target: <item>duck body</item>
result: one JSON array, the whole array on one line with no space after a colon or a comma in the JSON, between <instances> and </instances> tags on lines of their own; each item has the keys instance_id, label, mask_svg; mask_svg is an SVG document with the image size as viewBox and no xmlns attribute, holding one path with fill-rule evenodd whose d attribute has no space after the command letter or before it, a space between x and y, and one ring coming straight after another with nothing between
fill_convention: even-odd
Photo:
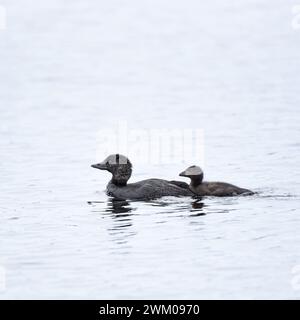
<instances>
[{"instance_id":1,"label":"duck body","mask_svg":"<svg viewBox=\"0 0 300 320\"><path fill-rule=\"evenodd\" d=\"M193 196L193 193L185 182L177 181L171 181L160 179L150 179L144 180L134 183L127 183L132 174L132 165L128 158L122 155L116 154L108 156L103 162L91 166L98 169L108 171L112 174L112 178L108 184L106 190L107 195L118 199L127 200L145 200L154 199L166 196Z\"/></svg>"},{"instance_id":2,"label":"duck body","mask_svg":"<svg viewBox=\"0 0 300 320\"><path fill-rule=\"evenodd\" d=\"M214 196L223 197L228 196L247 195L251 195L254 193L253 192L247 189L241 188L231 184L222 182L205 182L205 181L200 184L195 186L192 184L190 184L190 190L197 195L202 196Z\"/></svg>"},{"instance_id":3,"label":"duck body","mask_svg":"<svg viewBox=\"0 0 300 320\"><path fill-rule=\"evenodd\" d=\"M238 187L232 184L227 183L223 182L209 182L203 181L204 174L201 168L196 166L192 166L188 168L183 172L179 176L188 177L191 179L191 184L190 182L189 188L195 195L202 196L213 196L222 197L242 195L252 195L255 193L250 190L243 188Z\"/></svg>"},{"instance_id":4,"label":"duck body","mask_svg":"<svg viewBox=\"0 0 300 320\"><path fill-rule=\"evenodd\" d=\"M174 182L156 178L143 180L135 183L126 184L125 186L121 186L117 185L111 181L108 183L106 191L109 196L120 199L137 200L141 200L154 199L166 196L194 196L188 185L184 188L177 185L175 180Z\"/></svg>"}]
</instances>

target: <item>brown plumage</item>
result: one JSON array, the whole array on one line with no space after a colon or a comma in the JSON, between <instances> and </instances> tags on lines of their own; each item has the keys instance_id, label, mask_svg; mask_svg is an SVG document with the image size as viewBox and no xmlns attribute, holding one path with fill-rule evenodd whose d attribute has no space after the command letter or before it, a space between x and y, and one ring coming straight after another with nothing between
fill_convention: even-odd
<instances>
[{"instance_id":1,"label":"brown plumage","mask_svg":"<svg viewBox=\"0 0 300 320\"><path fill-rule=\"evenodd\" d=\"M204 174L201 168L197 166L191 166L178 175L190 178L191 182L189 187L192 192L197 195L202 196L214 196L223 197L227 196L246 195L250 195L255 194L250 190L241 188L231 184L222 182L207 182L203 181Z\"/></svg>"}]
</instances>

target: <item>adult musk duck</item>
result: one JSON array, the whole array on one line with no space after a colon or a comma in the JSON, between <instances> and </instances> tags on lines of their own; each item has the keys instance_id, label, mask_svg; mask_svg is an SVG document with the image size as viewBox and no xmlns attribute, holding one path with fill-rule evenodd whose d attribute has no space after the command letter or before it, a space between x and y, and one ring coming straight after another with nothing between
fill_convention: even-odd
<instances>
[{"instance_id":1,"label":"adult musk duck","mask_svg":"<svg viewBox=\"0 0 300 320\"><path fill-rule=\"evenodd\" d=\"M106 189L107 195L120 199L139 200L156 199L165 196L193 196L194 194L189 190L189 186L185 182L177 181L169 181L161 179L155 179L155 178L144 180L134 183L127 183L131 176L132 172L132 165L128 158L120 154L114 154L109 156L103 161L100 163L92 165L93 168L109 171L112 175L112 178L108 184Z\"/></svg>"}]
</instances>

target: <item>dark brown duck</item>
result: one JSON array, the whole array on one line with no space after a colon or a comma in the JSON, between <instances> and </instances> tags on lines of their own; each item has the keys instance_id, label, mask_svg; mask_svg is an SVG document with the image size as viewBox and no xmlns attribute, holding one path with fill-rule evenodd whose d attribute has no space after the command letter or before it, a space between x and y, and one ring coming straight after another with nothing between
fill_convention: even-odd
<instances>
[{"instance_id":1,"label":"dark brown duck","mask_svg":"<svg viewBox=\"0 0 300 320\"><path fill-rule=\"evenodd\" d=\"M204 174L201 168L197 166L191 166L178 175L190 178L191 180L189 188L195 194L201 196L214 196L223 197L227 196L248 195L252 195L255 193L250 190L238 187L234 185L228 183L220 182L209 182L203 181Z\"/></svg>"}]
</instances>

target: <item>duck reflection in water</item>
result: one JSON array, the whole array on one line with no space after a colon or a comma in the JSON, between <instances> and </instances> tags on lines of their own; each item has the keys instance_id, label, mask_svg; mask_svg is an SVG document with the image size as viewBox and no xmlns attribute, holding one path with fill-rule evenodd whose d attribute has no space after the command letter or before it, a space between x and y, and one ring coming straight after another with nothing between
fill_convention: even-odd
<instances>
[{"instance_id":1,"label":"duck reflection in water","mask_svg":"<svg viewBox=\"0 0 300 320\"><path fill-rule=\"evenodd\" d=\"M206 215L205 210L202 209L206 206L202 201L202 197L194 197L192 201L185 202L180 204L177 200L174 204L174 202L159 200L152 201L150 200L143 203L153 206L157 208L159 213L161 213L158 207L163 208L169 207L171 209L169 214L173 208L174 213L181 211L192 212L193 216L198 215ZM138 209L138 207L132 207L135 202L120 199L116 198L110 198L106 203L106 207L103 211L107 214L112 218L121 221L130 220L132 223L132 219L130 217L134 215L132 212ZM90 201L89 200L88 204L93 205L100 203L104 203L106 202ZM143 201L137 201L140 203Z\"/></svg>"},{"instance_id":2,"label":"duck reflection in water","mask_svg":"<svg viewBox=\"0 0 300 320\"><path fill-rule=\"evenodd\" d=\"M128 201L124 200L117 199L115 198L111 198L108 202L106 212L109 212L117 214L127 213L132 211L133 209ZM130 216L130 214L126 215L122 215L123 217L126 216Z\"/></svg>"},{"instance_id":3,"label":"duck reflection in water","mask_svg":"<svg viewBox=\"0 0 300 320\"><path fill-rule=\"evenodd\" d=\"M112 225L107 229L108 233L112 238L111 239L116 246L113 247L113 252L120 254L126 254L130 252L130 246L127 244L130 238L136 235L136 231L132 229L133 225L133 221L132 219L133 213L130 213L134 210L128 201L112 198L107 202L107 206L105 212L112 220Z\"/></svg>"},{"instance_id":4,"label":"duck reflection in water","mask_svg":"<svg viewBox=\"0 0 300 320\"><path fill-rule=\"evenodd\" d=\"M200 210L204 207L204 203L200 201L202 200L200 199L198 199L192 203L192 208L196 210Z\"/></svg>"},{"instance_id":5,"label":"duck reflection in water","mask_svg":"<svg viewBox=\"0 0 300 320\"><path fill-rule=\"evenodd\" d=\"M189 211L191 212L190 216L192 217L201 216L205 216L207 214L203 209L205 206L203 202L200 201L202 200L197 200L192 203L192 209Z\"/></svg>"},{"instance_id":6,"label":"duck reflection in water","mask_svg":"<svg viewBox=\"0 0 300 320\"><path fill-rule=\"evenodd\" d=\"M126 200L121 200L116 198L112 198L108 201L107 205L107 209L105 211L109 213L114 213L114 218L121 218L128 217L133 215L132 211L137 209L138 208L133 208L130 202ZM207 214L203 211L204 206L205 208L204 202L202 202L202 198L199 198L195 199L194 197L194 201L188 203L185 207L187 210L193 213L193 216L198 215L203 215ZM172 203L161 201L147 201L148 204L150 204L155 207L162 207L160 208L172 206ZM178 208L174 208L174 212L179 211L177 210L182 210L182 206Z\"/></svg>"}]
</instances>

